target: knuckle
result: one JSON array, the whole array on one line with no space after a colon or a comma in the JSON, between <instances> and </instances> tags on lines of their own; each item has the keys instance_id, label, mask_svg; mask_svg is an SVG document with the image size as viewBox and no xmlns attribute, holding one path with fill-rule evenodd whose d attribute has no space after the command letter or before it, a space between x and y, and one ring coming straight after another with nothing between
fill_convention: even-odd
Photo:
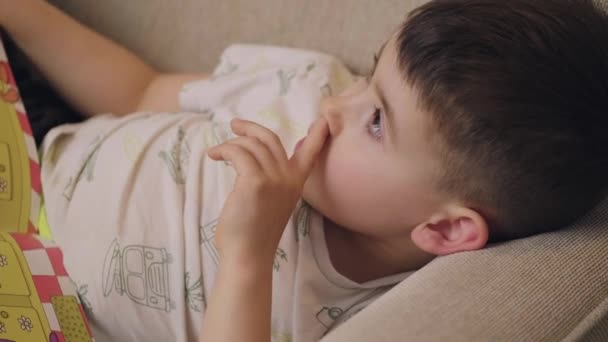
<instances>
[{"instance_id":1,"label":"knuckle","mask_svg":"<svg viewBox=\"0 0 608 342\"><path fill-rule=\"evenodd\" d=\"M277 134L271 131L269 131L267 139L272 142L272 143L276 145L280 145L281 143L280 139Z\"/></svg>"},{"instance_id":2,"label":"knuckle","mask_svg":"<svg viewBox=\"0 0 608 342\"><path fill-rule=\"evenodd\" d=\"M254 136L243 136L245 137L241 137L246 143L254 145L258 145L261 144L261 140Z\"/></svg>"},{"instance_id":3,"label":"knuckle","mask_svg":"<svg viewBox=\"0 0 608 342\"><path fill-rule=\"evenodd\" d=\"M281 142L277 134L271 130L265 127L261 127L263 128L260 130L258 135L265 141L268 143L276 144Z\"/></svg>"},{"instance_id":4,"label":"knuckle","mask_svg":"<svg viewBox=\"0 0 608 342\"><path fill-rule=\"evenodd\" d=\"M229 150L231 153L240 155L241 153L242 155L243 151L242 147L237 144L231 144L226 146L227 150Z\"/></svg>"}]
</instances>

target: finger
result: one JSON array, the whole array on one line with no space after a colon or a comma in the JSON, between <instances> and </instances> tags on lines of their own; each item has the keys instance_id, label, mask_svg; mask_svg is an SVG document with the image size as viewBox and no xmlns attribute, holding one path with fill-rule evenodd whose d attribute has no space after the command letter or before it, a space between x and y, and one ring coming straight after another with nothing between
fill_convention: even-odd
<instances>
[{"instance_id":1,"label":"finger","mask_svg":"<svg viewBox=\"0 0 608 342\"><path fill-rule=\"evenodd\" d=\"M210 158L214 160L222 160L231 162L238 175L251 175L258 174L261 170L260 166L252 154L248 150L237 144L229 143L222 143L224 144L217 145L207 151Z\"/></svg>"},{"instance_id":2,"label":"finger","mask_svg":"<svg viewBox=\"0 0 608 342\"><path fill-rule=\"evenodd\" d=\"M289 161L295 163L297 168L306 175L308 175L313 167L314 163L326 140L329 132L329 128L325 118L322 117L315 122L308 135L303 142L301 147L295 151L294 154Z\"/></svg>"},{"instance_id":3,"label":"finger","mask_svg":"<svg viewBox=\"0 0 608 342\"><path fill-rule=\"evenodd\" d=\"M267 128L252 121L240 119L235 119L231 121L231 127L235 135L256 137L268 147L270 151L275 157L277 161L283 160L287 160L287 156L279 138L274 132Z\"/></svg>"},{"instance_id":4,"label":"finger","mask_svg":"<svg viewBox=\"0 0 608 342\"><path fill-rule=\"evenodd\" d=\"M247 150L256 160L258 164L261 168L267 174L275 174L279 168L279 163L269 149L268 146L263 143L256 137L242 136L237 138L230 141L229 143L238 145Z\"/></svg>"}]
</instances>

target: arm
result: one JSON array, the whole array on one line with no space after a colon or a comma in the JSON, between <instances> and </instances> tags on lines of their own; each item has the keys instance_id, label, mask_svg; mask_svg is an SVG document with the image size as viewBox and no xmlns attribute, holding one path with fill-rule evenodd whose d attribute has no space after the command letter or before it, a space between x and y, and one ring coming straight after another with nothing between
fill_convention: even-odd
<instances>
[{"instance_id":1,"label":"arm","mask_svg":"<svg viewBox=\"0 0 608 342\"><path fill-rule=\"evenodd\" d=\"M302 192L302 188L327 137L328 129L326 121L322 118L315 124L301 147L288 159L278 137L266 128L246 120L233 120L231 124L233 131L238 137L207 150L211 159L230 161L237 173L234 189L226 200L219 219L215 238L220 258L219 269L206 311L200 341L255 341L268 342L271 337L272 264L276 249L286 224Z\"/></svg>"},{"instance_id":2,"label":"arm","mask_svg":"<svg viewBox=\"0 0 608 342\"><path fill-rule=\"evenodd\" d=\"M164 75L124 48L95 32L85 27L44 1L38 0L0 0L0 24L41 71L51 84L75 109L88 116L109 112L118 115L123 115L139 110L173 111L178 109L178 94L183 83L205 77L204 75L190 75L186 74Z\"/></svg>"},{"instance_id":3,"label":"arm","mask_svg":"<svg viewBox=\"0 0 608 342\"><path fill-rule=\"evenodd\" d=\"M271 340L271 321L272 279L272 260L257 259L255 255L250 255L241 260L237 257L226 257L220 260L220 266L208 304L201 337L199 341L203 342L214 341L262 341L266 342Z\"/></svg>"}]
</instances>

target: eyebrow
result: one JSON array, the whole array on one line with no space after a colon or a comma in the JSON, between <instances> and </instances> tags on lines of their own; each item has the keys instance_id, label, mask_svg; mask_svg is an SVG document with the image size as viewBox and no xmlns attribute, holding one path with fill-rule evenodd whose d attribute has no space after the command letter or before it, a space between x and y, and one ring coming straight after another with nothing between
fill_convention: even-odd
<instances>
[{"instance_id":1,"label":"eyebrow","mask_svg":"<svg viewBox=\"0 0 608 342\"><path fill-rule=\"evenodd\" d=\"M371 73L371 77L375 73L379 60L381 56L388 41L385 41L381 46L378 52L374 54L374 62Z\"/></svg>"},{"instance_id":2,"label":"eyebrow","mask_svg":"<svg viewBox=\"0 0 608 342\"><path fill-rule=\"evenodd\" d=\"M388 121L388 125L389 137L391 142L395 142L396 137L396 133L394 130L395 125L394 118L394 111L392 107L385 97L384 94L376 83L374 83L374 87L380 99L382 105L386 110L385 116ZM385 47L388 41L383 43L378 52L374 57L374 64L370 78L375 74L378 63L381 57Z\"/></svg>"}]
</instances>

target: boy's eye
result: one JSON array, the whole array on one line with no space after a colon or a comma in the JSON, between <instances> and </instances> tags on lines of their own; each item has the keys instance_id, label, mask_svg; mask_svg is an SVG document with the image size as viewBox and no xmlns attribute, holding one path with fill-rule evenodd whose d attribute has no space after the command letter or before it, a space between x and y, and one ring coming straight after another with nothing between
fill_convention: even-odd
<instances>
[{"instance_id":1,"label":"boy's eye","mask_svg":"<svg viewBox=\"0 0 608 342\"><path fill-rule=\"evenodd\" d=\"M375 107L374 110L371 120L368 126L368 131L371 136L375 139L379 140L382 136L382 117L381 113L380 108Z\"/></svg>"}]
</instances>

